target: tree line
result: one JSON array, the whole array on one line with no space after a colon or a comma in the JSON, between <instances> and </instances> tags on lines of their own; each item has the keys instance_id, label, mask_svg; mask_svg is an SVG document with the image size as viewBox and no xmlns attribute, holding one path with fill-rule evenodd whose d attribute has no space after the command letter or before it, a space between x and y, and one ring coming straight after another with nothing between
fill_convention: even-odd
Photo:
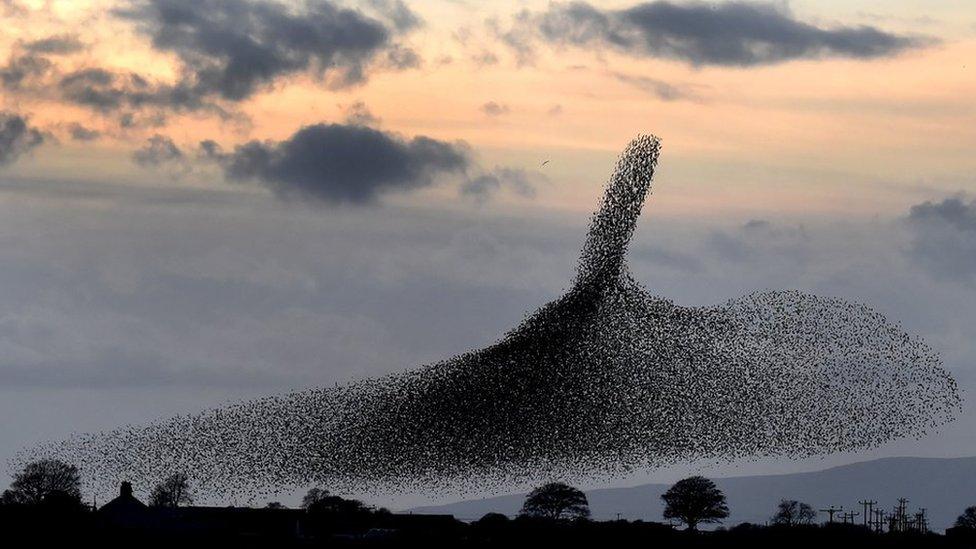
<instances>
[{"instance_id":1,"label":"tree line","mask_svg":"<svg viewBox=\"0 0 976 549\"><path fill-rule=\"evenodd\" d=\"M48 459L30 462L15 474L9 488L0 494L0 505L19 506L51 505L84 507L81 490L81 476L76 466L61 461ZM696 531L700 525L720 523L730 515L726 497L713 481L701 476L693 476L676 482L661 497L664 503L663 518L680 522L690 531ZM526 497L519 513L520 517L553 521L577 521L590 519L589 501L582 490L561 482L551 482L533 489ZM339 497L320 487L312 487L303 498L301 507L311 512L337 514L347 516L390 512L385 509L375 509L358 500ZM173 508L193 504L195 495L187 474L177 472L167 477L150 491L148 505L152 507ZM773 525L786 527L815 525L817 513L808 503L783 498L768 521ZM965 509L955 522L955 528L976 533L976 505ZM488 513L481 521L508 520L505 516L498 513ZM269 502L265 508L274 509L286 508L279 502Z\"/></svg>"}]
</instances>

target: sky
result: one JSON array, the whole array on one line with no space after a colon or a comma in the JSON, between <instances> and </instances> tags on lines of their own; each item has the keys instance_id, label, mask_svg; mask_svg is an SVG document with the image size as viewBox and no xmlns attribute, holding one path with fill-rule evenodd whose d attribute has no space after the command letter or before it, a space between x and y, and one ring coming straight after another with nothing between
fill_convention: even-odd
<instances>
[{"instance_id":1,"label":"sky","mask_svg":"<svg viewBox=\"0 0 976 549\"><path fill-rule=\"evenodd\" d=\"M630 255L632 271L651 291L687 305L718 303L760 289L799 289L865 303L927 339L959 382L966 402L959 421L921 440L900 441L868 452L806 460L692 464L615 479L594 479L593 487L673 479L690 471L719 475L799 471L889 455L976 456L971 392L976 384L976 94L976 5L967 0L731 2L596 2L400 0L0 0L0 296L0 461L34 442L193 412L232 401L401 371L489 344L570 285L586 225L620 149L641 131L663 138L662 161ZM399 506L444 499L443 495L379 494L374 501Z\"/></svg>"}]
</instances>

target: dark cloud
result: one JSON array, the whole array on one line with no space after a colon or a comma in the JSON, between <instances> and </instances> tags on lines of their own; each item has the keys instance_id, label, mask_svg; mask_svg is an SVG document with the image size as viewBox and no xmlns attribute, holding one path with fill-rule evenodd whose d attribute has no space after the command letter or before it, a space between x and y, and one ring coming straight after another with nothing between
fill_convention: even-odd
<instances>
[{"instance_id":1,"label":"dark cloud","mask_svg":"<svg viewBox=\"0 0 976 549\"><path fill-rule=\"evenodd\" d=\"M131 7L115 11L119 16L134 21L141 32L150 37L155 49L175 53L182 63L184 86L199 96L216 95L226 100L237 101L245 99L282 78L311 70L324 77L331 86L341 87L359 83L366 79L368 66L383 55L388 64L398 67L415 66L419 60L414 52L394 42L395 33L418 26L419 21L401 1L373 1L374 5L390 19L390 26L359 11L340 7L327 0L308 0L295 9L279 2L255 0L133 0Z\"/></svg>"},{"instance_id":2,"label":"dark cloud","mask_svg":"<svg viewBox=\"0 0 976 549\"><path fill-rule=\"evenodd\" d=\"M199 145L198 155L201 159L206 160L220 162L226 158L222 147L214 140L209 139L200 142Z\"/></svg>"},{"instance_id":3,"label":"dark cloud","mask_svg":"<svg viewBox=\"0 0 976 549\"><path fill-rule=\"evenodd\" d=\"M155 167L174 162L181 162L185 159L185 155L177 145L170 138L157 134L148 139L145 145L137 151L133 153L132 158L137 164L147 167Z\"/></svg>"},{"instance_id":4,"label":"dark cloud","mask_svg":"<svg viewBox=\"0 0 976 549\"><path fill-rule=\"evenodd\" d=\"M43 76L52 68L53 64L50 60L42 56L31 54L13 54L6 65L0 68L0 84L4 89L11 90L16 90L21 88L26 82Z\"/></svg>"},{"instance_id":5,"label":"dark cloud","mask_svg":"<svg viewBox=\"0 0 976 549\"><path fill-rule=\"evenodd\" d=\"M193 89L183 84L171 85L152 82L136 73L115 72L101 68L88 68L69 73L60 79L58 86L65 100L106 113L127 109L139 110L148 107L156 107L179 112L206 109L224 113L223 109L204 99Z\"/></svg>"},{"instance_id":6,"label":"dark cloud","mask_svg":"<svg viewBox=\"0 0 976 549\"><path fill-rule=\"evenodd\" d=\"M490 101L481 106L481 111L485 114L489 116L498 116L506 114L510 112L509 106L502 104L498 103L494 101Z\"/></svg>"},{"instance_id":7,"label":"dark cloud","mask_svg":"<svg viewBox=\"0 0 976 549\"><path fill-rule=\"evenodd\" d=\"M222 153L213 141L200 144L203 155L220 162L227 177L233 180L256 180L272 189L276 194L288 198L308 199L319 202L364 204L374 202L381 194L392 191L416 189L430 185L438 174L466 171L471 162L467 149L463 146L420 136L407 140L395 135L361 125L319 124L304 127L286 140L279 142L252 141L237 147L230 153Z\"/></svg>"},{"instance_id":8,"label":"dark cloud","mask_svg":"<svg viewBox=\"0 0 976 549\"><path fill-rule=\"evenodd\" d=\"M68 127L68 131L71 138L76 141L93 141L98 139L102 136L100 131L88 128L78 123L71 123Z\"/></svg>"},{"instance_id":9,"label":"dark cloud","mask_svg":"<svg viewBox=\"0 0 976 549\"><path fill-rule=\"evenodd\" d=\"M128 83L119 80L135 78L131 76L125 78L110 71L98 68L90 68L73 72L63 77L59 82L59 86L65 98L74 103L94 108L98 110L114 110L120 108L126 99L127 92L125 88Z\"/></svg>"},{"instance_id":10,"label":"dark cloud","mask_svg":"<svg viewBox=\"0 0 976 549\"><path fill-rule=\"evenodd\" d=\"M617 80L630 85L650 94L655 96L662 101L677 101L681 100L700 101L702 97L690 86L670 83L662 80L646 77L629 75L621 73L611 73Z\"/></svg>"},{"instance_id":11,"label":"dark cloud","mask_svg":"<svg viewBox=\"0 0 976 549\"><path fill-rule=\"evenodd\" d=\"M27 119L15 113L0 111L0 166L11 164L24 154L28 153L35 148L42 144L45 140L44 134L39 130L30 126Z\"/></svg>"},{"instance_id":12,"label":"dark cloud","mask_svg":"<svg viewBox=\"0 0 976 549\"><path fill-rule=\"evenodd\" d=\"M695 65L754 66L807 58L844 57L864 59L889 56L931 41L886 32L870 26L841 26L822 28L798 20L780 4L766 3L731 2L715 4L698 2L679 4L666 1L640 3L622 10L604 10L584 2L553 4L544 12L518 15L512 30L501 36L522 58L528 54L536 37L553 44L612 48L632 55L675 59Z\"/></svg>"},{"instance_id":13,"label":"dark cloud","mask_svg":"<svg viewBox=\"0 0 976 549\"><path fill-rule=\"evenodd\" d=\"M38 79L56 71L56 65L46 56L51 55L64 55L77 52L84 48L84 44L72 35L56 35L50 37L16 45L6 65L0 68L0 84L6 90L19 90L29 83L34 84L34 88L40 87Z\"/></svg>"},{"instance_id":14,"label":"dark cloud","mask_svg":"<svg viewBox=\"0 0 976 549\"><path fill-rule=\"evenodd\" d=\"M907 221L914 237L908 253L911 258L931 273L940 278L976 284L976 200L967 202L961 198L955 197L945 199L939 203L927 202L913 206L910 210Z\"/></svg>"},{"instance_id":15,"label":"dark cloud","mask_svg":"<svg viewBox=\"0 0 976 549\"><path fill-rule=\"evenodd\" d=\"M57 55L65 55L78 52L84 49L85 45L77 36L65 34L53 36L29 42L23 45L25 50L33 53Z\"/></svg>"}]
</instances>

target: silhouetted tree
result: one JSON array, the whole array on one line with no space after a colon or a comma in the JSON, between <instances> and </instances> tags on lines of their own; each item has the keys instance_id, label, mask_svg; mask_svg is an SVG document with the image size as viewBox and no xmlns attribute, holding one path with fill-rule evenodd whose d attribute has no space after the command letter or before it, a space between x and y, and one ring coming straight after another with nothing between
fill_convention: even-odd
<instances>
[{"instance_id":1,"label":"silhouetted tree","mask_svg":"<svg viewBox=\"0 0 976 549\"><path fill-rule=\"evenodd\" d=\"M771 519L772 523L779 525L790 527L798 525L809 525L816 519L816 513L810 505L794 500L784 500L779 503L776 514Z\"/></svg>"},{"instance_id":2,"label":"silhouetted tree","mask_svg":"<svg viewBox=\"0 0 976 549\"><path fill-rule=\"evenodd\" d=\"M315 513L323 513L349 515L360 515L373 513L374 509L361 501L354 499L347 499L339 496L331 495L327 495L307 506L308 511Z\"/></svg>"},{"instance_id":3,"label":"silhouetted tree","mask_svg":"<svg viewBox=\"0 0 976 549\"><path fill-rule=\"evenodd\" d=\"M149 505L155 507L165 507L174 508L184 504L191 504L193 500L188 478L186 474L182 473L175 473L167 478L156 486L150 494L150 501Z\"/></svg>"},{"instance_id":4,"label":"silhouetted tree","mask_svg":"<svg viewBox=\"0 0 976 549\"><path fill-rule=\"evenodd\" d=\"M4 491L2 499L5 504L37 505L50 498L55 498L61 502L71 501L80 504L81 500L80 486L81 482L77 467L57 460L41 460L26 464L25 468L16 474L8 490Z\"/></svg>"},{"instance_id":5,"label":"silhouetted tree","mask_svg":"<svg viewBox=\"0 0 976 549\"><path fill-rule=\"evenodd\" d=\"M520 513L522 516L545 518L553 520L563 519L586 518L590 515L587 498L583 492L576 488L560 482L553 482L534 489L527 496Z\"/></svg>"},{"instance_id":6,"label":"silhouetted tree","mask_svg":"<svg viewBox=\"0 0 976 549\"><path fill-rule=\"evenodd\" d=\"M667 492L661 496L665 503L664 518L671 519L677 519L686 524L689 530L696 530L698 524L719 522L729 514L724 495L711 480L700 476L695 476L678 481Z\"/></svg>"},{"instance_id":7,"label":"silhouetted tree","mask_svg":"<svg viewBox=\"0 0 976 549\"><path fill-rule=\"evenodd\" d=\"M503 514L495 512L489 512L484 515L474 523L480 526L494 527L509 523L509 518Z\"/></svg>"},{"instance_id":8,"label":"silhouetted tree","mask_svg":"<svg viewBox=\"0 0 976 549\"><path fill-rule=\"evenodd\" d=\"M955 520L955 527L972 530L976 530L976 506L972 506L965 509L963 513Z\"/></svg>"},{"instance_id":9,"label":"silhouetted tree","mask_svg":"<svg viewBox=\"0 0 976 549\"><path fill-rule=\"evenodd\" d=\"M269 501L265 507L267 509L286 509L287 507L280 502L274 501L270 502Z\"/></svg>"},{"instance_id":10,"label":"silhouetted tree","mask_svg":"<svg viewBox=\"0 0 976 549\"><path fill-rule=\"evenodd\" d=\"M330 492L328 490L316 487L314 487L308 490L302 501L301 508L308 509L312 507L317 503L330 496Z\"/></svg>"}]
</instances>

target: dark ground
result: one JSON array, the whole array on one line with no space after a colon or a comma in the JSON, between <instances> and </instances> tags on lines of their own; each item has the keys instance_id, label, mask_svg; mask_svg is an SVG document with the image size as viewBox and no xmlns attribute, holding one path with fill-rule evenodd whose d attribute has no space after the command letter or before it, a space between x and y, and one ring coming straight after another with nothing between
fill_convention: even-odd
<instances>
[{"instance_id":1,"label":"dark ground","mask_svg":"<svg viewBox=\"0 0 976 549\"><path fill-rule=\"evenodd\" d=\"M497 515L469 525L447 516L379 514L347 515L286 509L207 508L160 509L137 517L109 517L84 509L60 509L8 506L0 508L0 547L61 547L158 547L177 548L200 547L384 547L520 547L723 548L747 547L766 548L913 547L939 548L976 547L976 534L950 531L949 535L911 533L875 534L859 526L832 525L785 528L742 525L710 532L688 533L660 523L616 521L606 522L586 521L558 522L530 519L509 520Z\"/></svg>"}]
</instances>

